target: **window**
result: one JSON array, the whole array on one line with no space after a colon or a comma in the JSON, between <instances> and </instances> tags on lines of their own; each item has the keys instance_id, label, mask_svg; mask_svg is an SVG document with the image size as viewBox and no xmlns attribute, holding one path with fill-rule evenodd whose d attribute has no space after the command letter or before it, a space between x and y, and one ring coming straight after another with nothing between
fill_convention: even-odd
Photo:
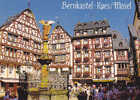
<instances>
[{"instance_id":1,"label":"window","mask_svg":"<svg viewBox=\"0 0 140 100\"><path fill-rule=\"evenodd\" d=\"M11 65L9 68L9 74L12 74L13 72L13 67Z\"/></svg>"},{"instance_id":2,"label":"window","mask_svg":"<svg viewBox=\"0 0 140 100\"><path fill-rule=\"evenodd\" d=\"M105 58L105 62L109 62L111 60L109 58Z\"/></svg>"},{"instance_id":3,"label":"window","mask_svg":"<svg viewBox=\"0 0 140 100\"><path fill-rule=\"evenodd\" d=\"M80 44L80 40L78 40L77 43L78 46Z\"/></svg>"},{"instance_id":4,"label":"window","mask_svg":"<svg viewBox=\"0 0 140 100\"><path fill-rule=\"evenodd\" d=\"M14 35L16 34L8 33L8 41L12 42L16 42L18 36Z\"/></svg>"},{"instance_id":5,"label":"window","mask_svg":"<svg viewBox=\"0 0 140 100\"><path fill-rule=\"evenodd\" d=\"M2 65L1 67L0 65L1 69L0 67L1 70L0 71L2 74L5 73L5 66Z\"/></svg>"},{"instance_id":6,"label":"window","mask_svg":"<svg viewBox=\"0 0 140 100\"><path fill-rule=\"evenodd\" d=\"M107 42L108 40L108 38L106 37L104 37L104 42Z\"/></svg>"},{"instance_id":7,"label":"window","mask_svg":"<svg viewBox=\"0 0 140 100\"><path fill-rule=\"evenodd\" d=\"M103 30L103 33L106 34L106 30Z\"/></svg>"},{"instance_id":8,"label":"window","mask_svg":"<svg viewBox=\"0 0 140 100\"><path fill-rule=\"evenodd\" d=\"M101 56L101 52L100 51L96 51L95 54L97 56Z\"/></svg>"},{"instance_id":9,"label":"window","mask_svg":"<svg viewBox=\"0 0 140 100\"><path fill-rule=\"evenodd\" d=\"M77 65L77 72L80 72L81 70L81 66L79 65Z\"/></svg>"},{"instance_id":10,"label":"window","mask_svg":"<svg viewBox=\"0 0 140 100\"><path fill-rule=\"evenodd\" d=\"M60 57L60 61L65 61L66 57L66 55L61 55Z\"/></svg>"},{"instance_id":11,"label":"window","mask_svg":"<svg viewBox=\"0 0 140 100\"><path fill-rule=\"evenodd\" d=\"M28 39L24 37L23 40L23 41L28 42L29 42L29 39ZM35 41L35 43L36 43L36 42Z\"/></svg>"},{"instance_id":12,"label":"window","mask_svg":"<svg viewBox=\"0 0 140 100\"><path fill-rule=\"evenodd\" d=\"M87 54L90 52L88 50L84 50L84 53Z\"/></svg>"},{"instance_id":13,"label":"window","mask_svg":"<svg viewBox=\"0 0 140 100\"><path fill-rule=\"evenodd\" d=\"M127 64L125 64L125 68L127 68Z\"/></svg>"},{"instance_id":14,"label":"window","mask_svg":"<svg viewBox=\"0 0 140 100\"><path fill-rule=\"evenodd\" d=\"M122 69L126 68L125 67L124 63L123 65L122 63Z\"/></svg>"},{"instance_id":15,"label":"window","mask_svg":"<svg viewBox=\"0 0 140 100\"><path fill-rule=\"evenodd\" d=\"M105 47L109 47L109 44L105 43L104 46Z\"/></svg>"},{"instance_id":16,"label":"window","mask_svg":"<svg viewBox=\"0 0 140 100\"><path fill-rule=\"evenodd\" d=\"M87 30L88 34L93 34L93 30L88 30L88 32Z\"/></svg>"},{"instance_id":17,"label":"window","mask_svg":"<svg viewBox=\"0 0 140 100\"><path fill-rule=\"evenodd\" d=\"M102 34L102 32L103 34L102 29L100 29L98 30L99 34Z\"/></svg>"},{"instance_id":18,"label":"window","mask_svg":"<svg viewBox=\"0 0 140 100\"><path fill-rule=\"evenodd\" d=\"M79 34L83 34L83 30L78 31L81 33Z\"/></svg>"},{"instance_id":19,"label":"window","mask_svg":"<svg viewBox=\"0 0 140 100\"><path fill-rule=\"evenodd\" d=\"M60 36L61 40L64 36L62 33Z\"/></svg>"},{"instance_id":20,"label":"window","mask_svg":"<svg viewBox=\"0 0 140 100\"><path fill-rule=\"evenodd\" d=\"M6 56L9 56L9 49L11 48L6 47Z\"/></svg>"},{"instance_id":21,"label":"window","mask_svg":"<svg viewBox=\"0 0 140 100\"><path fill-rule=\"evenodd\" d=\"M87 33L87 31L84 31L84 35L88 34Z\"/></svg>"},{"instance_id":22,"label":"window","mask_svg":"<svg viewBox=\"0 0 140 100\"><path fill-rule=\"evenodd\" d=\"M121 41L119 44L120 47L123 47L123 43Z\"/></svg>"},{"instance_id":23,"label":"window","mask_svg":"<svg viewBox=\"0 0 140 100\"><path fill-rule=\"evenodd\" d=\"M118 51L118 56L124 56L124 51Z\"/></svg>"},{"instance_id":24,"label":"window","mask_svg":"<svg viewBox=\"0 0 140 100\"><path fill-rule=\"evenodd\" d=\"M65 49L65 44L63 43L61 43L60 46L61 49Z\"/></svg>"},{"instance_id":25,"label":"window","mask_svg":"<svg viewBox=\"0 0 140 100\"><path fill-rule=\"evenodd\" d=\"M53 44L52 47L53 50L56 50L56 44Z\"/></svg>"},{"instance_id":26,"label":"window","mask_svg":"<svg viewBox=\"0 0 140 100\"><path fill-rule=\"evenodd\" d=\"M21 24L18 24L18 29L21 30L22 28Z\"/></svg>"},{"instance_id":27,"label":"window","mask_svg":"<svg viewBox=\"0 0 140 100\"><path fill-rule=\"evenodd\" d=\"M121 67L121 65L119 63L118 66L119 70Z\"/></svg>"},{"instance_id":28,"label":"window","mask_svg":"<svg viewBox=\"0 0 140 100\"><path fill-rule=\"evenodd\" d=\"M57 39L60 39L60 34L58 34L57 37Z\"/></svg>"},{"instance_id":29,"label":"window","mask_svg":"<svg viewBox=\"0 0 140 100\"><path fill-rule=\"evenodd\" d=\"M55 55L55 63L58 63L65 62L66 58L66 55Z\"/></svg>"},{"instance_id":30,"label":"window","mask_svg":"<svg viewBox=\"0 0 140 100\"><path fill-rule=\"evenodd\" d=\"M108 56L110 56L110 51L105 51L105 55Z\"/></svg>"},{"instance_id":31,"label":"window","mask_svg":"<svg viewBox=\"0 0 140 100\"><path fill-rule=\"evenodd\" d=\"M79 51L77 51L77 57L80 57L81 56L81 52Z\"/></svg>"},{"instance_id":32,"label":"window","mask_svg":"<svg viewBox=\"0 0 140 100\"><path fill-rule=\"evenodd\" d=\"M16 57L16 55L17 49L14 49L14 53L13 56Z\"/></svg>"},{"instance_id":33,"label":"window","mask_svg":"<svg viewBox=\"0 0 140 100\"><path fill-rule=\"evenodd\" d=\"M115 33L113 36L113 39L116 39L117 37L117 35Z\"/></svg>"},{"instance_id":34,"label":"window","mask_svg":"<svg viewBox=\"0 0 140 100\"><path fill-rule=\"evenodd\" d=\"M10 49L10 54L11 58L13 54L13 49L11 47Z\"/></svg>"},{"instance_id":35,"label":"window","mask_svg":"<svg viewBox=\"0 0 140 100\"><path fill-rule=\"evenodd\" d=\"M87 64L85 67L85 71L89 71L89 66Z\"/></svg>"},{"instance_id":36,"label":"window","mask_svg":"<svg viewBox=\"0 0 140 100\"><path fill-rule=\"evenodd\" d=\"M84 41L84 44L88 44L88 40L86 38Z\"/></svg>"},{"instance_id":37,"label":"window","mask_svg":"<svg viewBox=\"0 0 140 100\"><path fill-rule=\"evenodd\" d=\"M96 38L96 43L99 43L100 41L100 39L98 38Z\"/></svg>"},{"instance_id":38,"label":"window","mask_svg":"<svg viewBox=\"0 0 140 100\"><path fill-rule=\"evenodd\" d=\"M97 57L96 62L100 62L100 58L98 58Z\"/></svg>"},{"instance_id":39,"label":"window","mask_svg":"<svg viewBox=\"0 0 140 100\"><path fill-rule=\"evenodd\" d=\"M100 44L95 44L95 49L96 49L100 48Z\"/></svg>"},{"instance_id":40,"label":"window","mask_svg":"<svg viewBox=\"0 0 140 100\"><path fill-rule=\"evenodd\" d=\"M101 72L101 68L97 68L97 73L100 73Z\"/></svg>"},{"instance_id":41,"label":"window","mask_svg":"<svg viewBox=\"0 0 140 100\"><path fill-rule=\"evenodd\" d=\"M97 30L96 32L95 30L95 34L98 34Z\"/></svg>"},{"instance_id":42,"label":"window","mask_svg":"<svg viewBox=\"0 0 140 100\"><path fill-rule=\"evenodd\" d=\"M111 72L111 66L106 66L105 69L106 67L106 72L109 73Z\"/></svg>"}]
</instances>

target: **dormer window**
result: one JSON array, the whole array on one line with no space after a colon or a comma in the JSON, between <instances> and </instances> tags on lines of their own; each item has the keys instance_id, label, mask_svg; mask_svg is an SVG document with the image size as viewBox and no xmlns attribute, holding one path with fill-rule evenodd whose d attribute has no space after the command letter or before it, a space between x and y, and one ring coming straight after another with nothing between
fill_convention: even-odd
<instances>
[{"instance_id":1,"label":"dormer window","mask_svg":"<svg viewBox=\"0 0 140 100\"><path fill-rule=\"evenodd\" d=\"M97 22L95 22L95 26L98 26L100 24Z\"/></svg>"},{"instance_id":2,"label":"dormer window","mask_svg":"<svg viewBox=\"0 0 140 100\"><path fill-rule=\"evenodd\" d=\"M116 39L117 37L117 35L115 33L113 36L113 39Z\"/></svg>"},{"instance_id":3,"label":"dormer window","mask_svg":"<svg viewBox=\"0 0 140 100\"><path fill-rule=\"evenodd\" d=\"M106 34L106 30L103 30L103 33Z\"/></svg>"},{"instance_id":4,"label":"dormer window","mask_svg":"<svg viewBox=\"0 0 140 100\"><path fill-rule=\"evenodd\" d=\"M77 72L80 72L81 70L81 66L79 65L77 65Z\"/></svg>"},{"instance_id":5,"label":"dormer window","mask_svg":"<svg viewBox=\"0 0 140 100\"><path fill-rule=\"evenodd\" d=\"M102 34L102 28L101 28L98 30L99 34Z\"/></svg>"},{"instance_id":6,"label":"dormer window","mask_svg":"<svg viewBox=\"0 0 140 100\"><path fill-rule=\"evenodd\" d=\"M100 24L104 25L105 23L105 21L101 21L103 22Z\"/></svg>"},{"instance_id":7,"label":"dormer window","mask_svg":"<svg viewBox=\"0 0 140 100\"><path fill-rule=\"evenodd\" d=\"M88 34L93 34L93 30L88 30Z\"/></svg>"},{"instance_id":8,"label":"dormer window","mask_svg":"<svg viewBox=\"0 0 140 100\"><path fill-rule=\"evenodd\" d=\"M80 40L78 40L77 43L77 45L80 45Z\"/></svg>"},{"instance_id":9,"label":"dormer window","mask_svg":"<svg viewBox=\"0 0 140 100\"><path fill-rule=\"evenodd\" d=\"M123 45L122 41L121 43L120 41L119 46L122 47Z\"/></svg>"},{"instance_id":10,"label":"dormer window","mask_svg":"<svg viewBox=\"0 0 140 100\"><path fill-rule=\"evenodd\" d=\"M95 35L96 34L99 32L95 31Z\"/></svg>"}]
</instances>

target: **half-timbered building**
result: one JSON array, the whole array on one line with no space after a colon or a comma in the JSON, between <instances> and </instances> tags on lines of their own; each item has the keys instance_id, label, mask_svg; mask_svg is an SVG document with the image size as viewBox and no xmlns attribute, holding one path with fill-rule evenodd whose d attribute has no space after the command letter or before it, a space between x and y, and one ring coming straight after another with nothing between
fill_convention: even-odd
<instances>
[{"instance_id":1,"label":"half-timbered building","mask_svg":"<svg viewBox=\"0 0 140 100\"><path fill-rule=\"evenodd\" d=\"M59 79L60 77L59 75L61 75L62 78L63 75L71 71L72 61L72 52L71 37L65 30L61 25L56 25L55 28L54 28L52 33L49 37L48 43L49 51L48 49L49 54L53 57L52 63L49 66L49 71L54 73L55 73L55 72L60 74L58 75L56 76L58 76L57 80L61 80ZM66 79L68 78L66 77L63 81L67 81ZM60 82L57 84L57 82L54 83L58 85Z\"/></svg>"},{"instance_id":2,"label":"half-timbered building","mask_svg":"<svg viewBox=\"0 0 140 100\"><path fill-rule=\"evenodd\" d=\"M123 50L124 46L126 46L126 43L122 42L122 49L118 49L118 51L117 50L118 46L119 45L115 46L115 42L119 42L114 40L113 39L113 34L117 34L115 30L114 32L111 28L110 30L110 26L107 20L101 20L103 21L99 21L84 23L80 23L76 24L74 31L74 36L72 40L73 50L73 80L84 80L80 82L110 82L117 81L117 77L118 71L116 71L115 62L116 59L114 58L117 56L115 52L121 51L122 53L123 51L125 55L126 54L125 59L122 60L127 60L126 67L128 63L128 44L125 50ZM85 81L87 80L93 80L91 81ZM116 49L113 47L117 47ZM121 64L124 62L120 62ZM127 69L127 73L129 72Z\"/></svg>"},{"instance_id":3,"label":"half-timbered building","mask_svg":"<svg viewBox=\"0 0 140 100\"><path fill-rule=\"evenodd\" d=\"M40 31L35 20L35 16L34 15L30 9L25 9L25 10L18 14L14 16L8 18L8 19L0 28L0 82L2 82L2 87L6 87L7 90L9 86L10 87L13 87L14 84L15 89L19 82L19 75L20 74L16 73L19 68L21 72L26 71L28 74L28 76L34 78L34 81L39 79L40 71L39 69L41 68L40 64L37 61L38 57L40 56L42 51L42 47L41 45L42 41Z\"/></svg>"}]
</instances>

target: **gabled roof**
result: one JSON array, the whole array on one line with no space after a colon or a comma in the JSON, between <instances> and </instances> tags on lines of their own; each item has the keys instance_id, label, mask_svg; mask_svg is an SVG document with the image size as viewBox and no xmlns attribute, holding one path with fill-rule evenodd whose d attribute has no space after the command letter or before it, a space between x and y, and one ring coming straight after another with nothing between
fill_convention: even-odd
<instances>
[{"instance_id":1,"label":"gabled roof","mask_svg":"<svg viewBox=\"0 0 140 100\"><path fill-rule=\"evenodd\" d=\"M129 24L128 27L129 31L131 36L135 38L140 38L139 34L137 33L135 27L133 25Z\"/></svg>"},{"instance_id":2,"label":"gabled roof","mask_svg":"<svg viewBox=\"0 0 140 100\"><path fill-rule=\"evenodd\" d=\"M119 32L115 31L113 31L112 39L113 41L113 49L121 50L122 49L129 49L129 47L127 39L124 39Z\"/></svg>"},{"instance_id":3,"label":"gabled roof","mask_svg":"<svg viewBox=\"0 0 140 100\"><path fill-rule=\"evenodd\" d=\"M0 29L5 26L9 25L14 21L23 13L27 11L28 11L33 14L31 10L27 8L27 9L24 10L20 13L14 16L10 16L7 21L3 24L2 25L1 27L0 25Z\"/></svg>"},{"instance_id":4,"label":"gabled roof","mask_svg":"<svg viewBox=\"0 0 140 100\"><path fill-rule=\"evenodd\" d=\"M53 30L53 31L58 27L60 27L71 39L72 37L60 24L57 24ZM52 31L52 33L53 33L53 32Z\"/></svg>"},{"instance_id":5,"label":"gabled roof","mask_svg":"<svg viewBox=\"0 0 140 100\"><path fill-rule=\"evenodd\" d=\"M104 35L104 37L108 36L112 36L113 32L109 27L106 31L106 34L91 34L78 36L75 36L71 39L74 40L85 38L90 38L103 37Z\"/></svg>"},{"instance_id":6,"label":"gabled roof","mask_svg":"<svg viewBox=\"0 0 140 100\"><path fill-rule=\"evenodd\" d=\"M110 27L109 22L106 20L101 20L97 21L93 22L94 21L89 22L85 23L87 22L83 23L79 23L75 25L74 30L77 31L75 30L79 30L83 29L81 30L94 29L104 27Z\"/></svg>"}]
</instances>

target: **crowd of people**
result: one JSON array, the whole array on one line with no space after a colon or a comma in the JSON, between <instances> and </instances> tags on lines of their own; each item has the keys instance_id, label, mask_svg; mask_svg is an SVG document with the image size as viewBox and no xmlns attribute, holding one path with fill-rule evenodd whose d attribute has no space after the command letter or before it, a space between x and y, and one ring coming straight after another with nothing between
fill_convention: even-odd
<instances>
[{"instance_id":1,"label":"crowd of people","mask_svg":"<svg viewBox=\"0 0 140 100\"><path fill-rule=\"evenodd\" d=\"M70 92L70 96L72 97L76 97L77 99L78 100L140 100L140 87L135 85L126 85L118 84L115 84L111 85L97 85L99 86L95 85L90 86L88 85L76 85L72 87L71 86Z\"/></svg>"},{"instance_id":2,"label":"crowd of people","mask_svg":"<svg viewBox=\"0 0 140 100\"><path fill-rule=\"evenodd\" d=\"M15 95L11 95L9 91L8 90L5 94L5 97L4 95L3 100L17 100L17 96Z\"/></svg>"}]
</instances>

